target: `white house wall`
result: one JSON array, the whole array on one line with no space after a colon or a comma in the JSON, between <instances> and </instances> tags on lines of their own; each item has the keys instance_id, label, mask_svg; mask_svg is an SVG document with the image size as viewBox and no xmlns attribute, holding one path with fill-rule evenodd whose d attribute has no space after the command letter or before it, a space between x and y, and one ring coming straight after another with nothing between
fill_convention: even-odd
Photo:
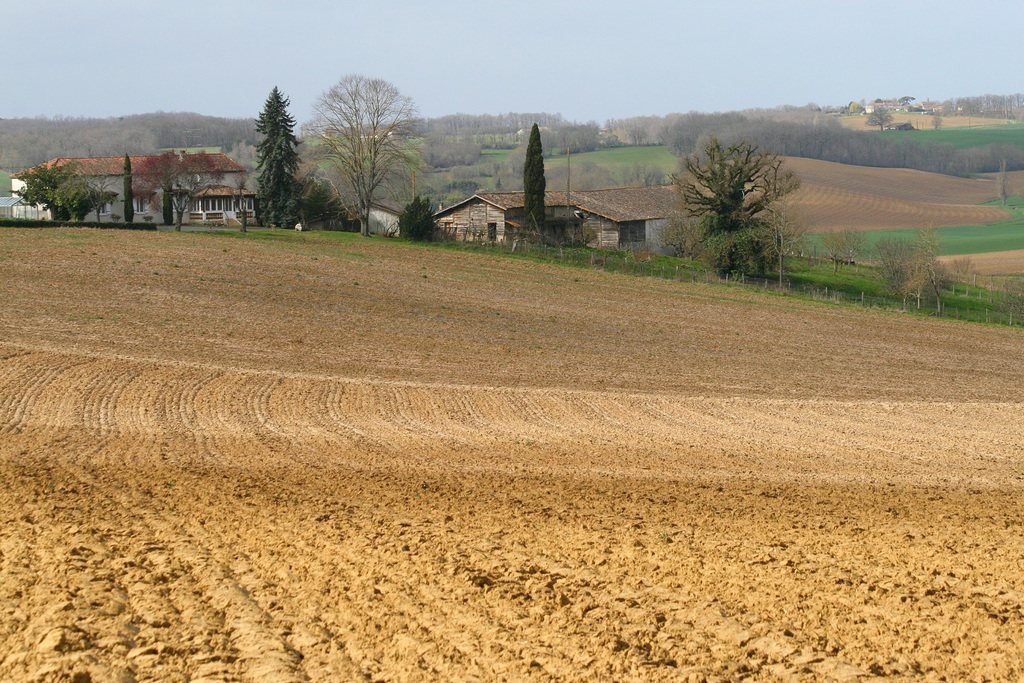
<instances>
[{"instance_id":1,"label":"white house wall","mask_svg":"<svg viewBox=\"0 0 1024 683\"><path fill-rule=\"evenodd\" d=\"M369 232L373 234L398 235L398 217L391 212L371 207L369 217Z\"/></svg>"}]
</instances>

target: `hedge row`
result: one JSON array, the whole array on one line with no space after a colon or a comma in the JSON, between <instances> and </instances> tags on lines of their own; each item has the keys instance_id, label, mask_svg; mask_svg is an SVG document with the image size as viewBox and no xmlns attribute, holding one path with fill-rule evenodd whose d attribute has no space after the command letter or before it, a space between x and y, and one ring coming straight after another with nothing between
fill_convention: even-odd
<instances>
[{"instance_id":1,"label":"hedge row","mask_svg":"<svg viewBox=\"0 0 1024 683\"><path fill-rule=\"evenodd\" d=\"M155 231L159 227L153 223L98 222L94 221L71 222L47 220L21 219L0 219L0 228L82 228Z\"/></svg>"}]
</instances>

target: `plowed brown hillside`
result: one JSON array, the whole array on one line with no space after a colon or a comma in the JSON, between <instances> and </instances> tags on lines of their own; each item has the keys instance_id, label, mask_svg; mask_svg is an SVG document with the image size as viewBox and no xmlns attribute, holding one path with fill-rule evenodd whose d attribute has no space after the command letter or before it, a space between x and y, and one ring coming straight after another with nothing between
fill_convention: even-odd
<instances>
[{"instance_id":1,"label":"plowed brown hillside","mask_svg":"<svg viewBox=\"0 0 1024 683\"><path fill-rule=\"evenodd\" d=\"M800 158L787 158L786 163L801 178L802 187L794 196L794 206L816 231L909 229L979 224L1003 221L1012 216L997 206L976 206L997 196L998 190L992 179L968 179L907 169L895 169L864 167Z\"/></svg>"},{"instance_id":2,"label":"plowed brown hillside","mask_svg":"<svg viewBox=\"0 0 1024 683\"><path fill-rule=\"evenodd\" d=\"M982 275L1018 275L1024 272L1024 249L1007 251L983 253L970 255L970 272ZM954 261L963 257L949 256L938 259L952 266Z\"/></svg>"},{"instance_id":3,"label":"plowed brown hillside","mask_svg":"<svg viewBox=\"0 0 1024 683\"><path fill-rule=\"evenodd\" d=\"M505 680L868 679L875 677L1014 679L1024 673L1022 494L1024 486L1024 341L1018 331L805 304L736 289L658 282L348 237L307 234L260 241L213 236L42 231L0 232L0 632L0 680Z\"/></svg>"}]
</instances>

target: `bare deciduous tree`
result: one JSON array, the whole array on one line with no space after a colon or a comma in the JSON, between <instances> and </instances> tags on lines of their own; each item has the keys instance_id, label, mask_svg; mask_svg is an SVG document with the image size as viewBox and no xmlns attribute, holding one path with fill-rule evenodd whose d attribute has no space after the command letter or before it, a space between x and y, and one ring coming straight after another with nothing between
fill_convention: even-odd
<instances>
[{"instance_id":1,"label":"bare deciduous tree","mask_svg":"<svg viewBox=\"0 0 1024 683\"><path fill-rule=\"evenodd\" d=\"M901 239L883 238L876 244L882 274L888 293L903 297L905 309L907 297L914 296L920 310L922 298L927 294L934 296L938 313L942 312L942 292L949 282L948 270L943 263L938 260L939 238L934 229L918 231L917 239L913 242Z\"/></svg>"},{"instance_id":2,"label":"bare deciduous tree","mask_svg":"<svg viewBox=\"0 0 1024 683\"><path fill-rule=\"evenodd\" d=\"M405 172L417 162L418 152L412 141L417 111L412 100L386 80L348 74L315 101L313 119L305 126L305 132L317 140L311 144L312 152L335 168L353 192L363 235L368 235L370 209L379 188L392 178Z\"/></svg>"},{"instance_id":3,"label":"bare deciduous tree","mask_svg":"<svg viewBox=\"0 0 1024 683\"><path fill-rule=\"evenodd\" d=\"M763 222L764 230L771 254L777 259L779 274L779 287L783 286L784 266L786 256L799 254L807 232L807 225L794 210L788 198L784 198L766 208Z\"/></svg>"},{"instance_id":4,"label":"bare deciduous tree","mask_svg":"<svg viewBox=\"0 0 1024 683\"><path fill-rule=\"evenodd\" d=\"M1005 157L1001 157L999 164L999 170L997 178L999 189L999 195L1002 205L1005 206L1009 195L1008 186L1007 162Z\"/></svg>"},{"instance_id":5,"label":"bare deciduous tree","mask_svg":"<svg viewBox=\"0 0 1024 683\"><path fill-rule=\"evenodd\" d=\"M247 234L248 220L247 199L245 195L245 191L249 178L249 174L246 170L236 175L234 188L236 191L236 200L238 208L238 214L240 225L240 231Z\"/></svg>"},{"instance_id":6,"label":"bare deciduous tree","mask_svg":"<svg viewBox=\"0 0 1024 683\"><path fill-rule=\"evenodd\" d=\"M964 282L968 281L970 275L975 272L973 260L969 255L965 255L952 259L949 263L950 268L958 281Z\"/></svg>"},{"instance_id":7,"label":"bare deciduous tree","mask_svg":"<svg viewBox=\"0 0 1024 683\"><path fill-rule=\"evenodd\" d=\"M92 210L96 213L97 223L102 221L101 211L106 204L116 198L117 194L115 189L117 177L101 174L81 174L79 179Z\"/></svg>"},{"instance_id":8,"label":"bare deciduous tree","mask_svg":"<svg viewBox=\"0 0 1024 683\"><path fill-rule=\"evenodd\" d=\"M834 273L838 273L841 265L853 263L858 255L863 250L866 240L864 234L848 230L828 233L823 236L823 246L828 260L832 261L834 268Z\"/></svg>"},{"instance_id":9,"label":"bare deciduous tree","mask_svg":"<svg viewBox=\"0 0 1024 683\"><path fill-rule=\"evenodd\" d=\"M918 230L917 242L914 249L913 260L914 283L918 292L918 308L920 308L922 290L926 290L935 296L937 313L940 317L942 313L942 291L948 285L949 279L948 271L943 263L938 260L937 256L940 244L938 233L933 229Z\"/></svg>"},{"instance_id":10,"label":"bare deciduous tree","mask_svg":"<svg viewBox=\"0 0 1024 683\"><path fill-rule=\"evenodd\" d=\"M903 307L906 308L906 299L912 294L912 260L913 248L910 242L904 239L896 239L886 236L878 241L875 248L878 256L880 271L888 293L903 298Z\"/></svg>"},{"instance_id":11,"label":"bare deciduous tree","mask_svg":"<svg viewBox=\"0 0 1024 683\"><path fill-rule=\"evenodd\" d=\"M877 126L882 131L893 122L894 118L893 114L886 109L875 106L877 107L868 116L865 123L869 126Z\"/></svg>"},{"instance_id":12,"label":"bare deciduous tree","mask_svg":"<svg viewBox=\"0 0 1024 683\"><path fill-rule=\"evenodd\" d=\"M701 232L699 219L688 214L684 211L680 211L662 227L658 237L662 245L671 249L675 256L698 259L703 258L704 254L701 244Z\"/></svg>"},{"instance_id":13,"label":"bare deciduous tree","mask_svg":"<svg viewBox=\"0 0 1024 683\"><path fill-rule=\"evenodd\" d=\"M1024 281L1017 279L1005 281L1003 288L1003 296L1001 304L1001 308L1015 316L1019 319L1024 320Z\"/></svg>"}]
</instances>

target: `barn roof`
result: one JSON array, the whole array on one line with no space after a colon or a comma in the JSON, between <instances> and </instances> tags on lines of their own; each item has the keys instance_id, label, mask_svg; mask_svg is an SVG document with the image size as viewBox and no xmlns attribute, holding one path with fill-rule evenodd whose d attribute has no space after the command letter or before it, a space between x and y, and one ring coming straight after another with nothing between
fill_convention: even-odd
<instances>
[{"instance_id":1,"label":"barn roof","mask_svg":"<svg viewBox=\"0 0 1024 683\"><path fill-rule=\"evenodd\" d=\"M401 215L405 209L405 205L395 200L385 198L372 200L372 206L395 215Z\"/></svg>"},{"instance_id":2,"label":"barn roof","mask_svg":"<svg viewBox=\"0 0 1024 683\"><path fill-rule=\"evenodd\" d=\"M677 194L672 186L655 186L653 187L634 187L614 188L573 192L571 196L573 203L581 209L614 221L619 222L668 218L677 211Z\"/></svg>"},{"instance_id":3,"label":"barn roof","mask_svg":"<svg viewBox=\"0 0 1024 683\"><path fill-rule=\"evenodd\" d=\"M437 215L443 214L460 207L474 200L481 200L502 210L525 207L524 194L521 190L514 192L479 192L468 198L439 211ZM550 206L566 206L566 201L564 193L549 191L545 192L545 205Z\"/></svg>"},{"instance_id":4,"label":"barn roof","mask_svg":"<svg viewBox=\"0 0 1024 683\"><path fill-rule=\"evenodd\" d=\"M669 218L676 210L676 193L672 185L651 187L630 187L572 191L568 201L564 192L549 191L545 192L545 206L566 206L570 204L590 213L618 222ZM481 192L438 212L439 217L475 200L483 201L502 210L524 207L524 192L514 192Z\"/></svg>"}]
</instances>

